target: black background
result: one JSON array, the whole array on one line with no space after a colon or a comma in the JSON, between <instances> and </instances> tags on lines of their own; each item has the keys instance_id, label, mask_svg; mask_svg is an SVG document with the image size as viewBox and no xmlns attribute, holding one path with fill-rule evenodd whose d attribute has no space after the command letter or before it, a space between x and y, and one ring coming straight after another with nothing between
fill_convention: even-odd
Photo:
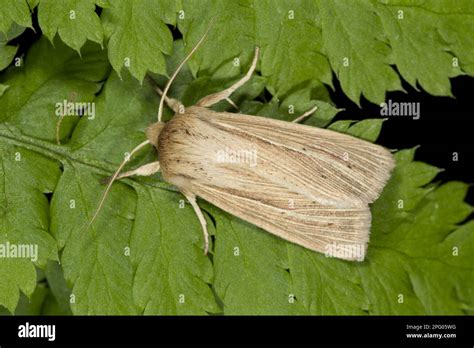
<instances>
[{"instance_id":1,"label":"black background","mask_svg":"<svg viewBox=\"0 0 474 348\"><path fill-rule=\"evenodd\" d=\"M359 317L355 316L343 317L329 316L257 317L216 316L198 317L158 317L142 316L138 317L90 316L92 317L77 316L73 317L22 317L0 318L0 344L3 348L13 344L78 344L92 343L99 344L142 344L154 342L158 344L168 343L209 344L223 345L231 343L283 344L292 346L306 342L316 347L322 343L351 345L365 343L376 343L426 345L432 346L442 344L452 346L461 344L472 348L474 317L457 316L453 317L437 317L425 316L419 317L371 316ZM56 341L51 343L44 338L18 338L18 326L26 324L56 324ZM455 330L426 330L415 331L406 329L408 325L438 324L455 325ZM406 333L456 333L456 338L407 338Z\"/></svg>"},{"instance_id":2,"label":"black background","mask_svg":"<svg viewBox=\"0 0 474 348\"><path fill-rule=\"evenodd\" d=\"M424 92L419 86L417 91L402 79L402 86L408 92L388 92L385 99L400 102L420 102L420 119L414 120L410 117L388 117L382 128L378 143L392 149L399 149L410 148L420 145L416 153L416 159L444 169L435 180L449 181L456 180L473 183L474 175L474 168L472 164L474 157L474 107L472 103L474 99L474 77L461 76L451 79L452 93L454 97L437 97ZM337 107L347 109L337 114L336 119L353 119L380 118L380 106L371 103L362 97L361 109L343 94L338 82L335 78L335 91L331 91L331 97ZM452 162L452 152L458 152L459 156L458 162ZM472 191L469 198L471 205L473 202Z\"/></svg>"}]
</instances>

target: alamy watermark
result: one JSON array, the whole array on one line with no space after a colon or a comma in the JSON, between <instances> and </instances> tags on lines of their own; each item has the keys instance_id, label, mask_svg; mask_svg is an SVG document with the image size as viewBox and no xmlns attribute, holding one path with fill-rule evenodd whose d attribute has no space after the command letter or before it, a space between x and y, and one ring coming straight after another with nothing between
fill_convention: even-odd
<instances>
[{"instance_id":1,"label":"alamy watermark","mask_svg":"<svg viewBox=\"0 0 474 348\"><path fill-rule=\"evenodd\" d=\"M67 116L86 116L89 120L93 120L95 117L95 102L71 102L65 99L63 101L55 104L55 114L62 117Z\"/></svg>"},{"instance_id":2,"label":"alamy watermark","mask_svg":"<svg viewBox=\"0 0 474 348\"><path fill-rule=\"evenodd\" d=\"M6 243L0 244L0 258L25 258L29 259L35 263L38 259L38 244L17 244L11 243L7 241Z\"/></svg>"},{"instance_id":3,"label":"alamy watermark","mask_svg":"<svg viewBox=\"0 0 474 348\"><path fill-rule=\"evenodd\" d=\"M251 167L255 167L257 164L257 151L255 148L245 149L240 149L236 150L225 147L225 149L217 151L216 161L219 163L240 163L249 165Z\"/></svg>"},{"instance_id":4,"label":"alamy watermark","mask_svg":"<svg viewBox=\"0 0 474 348\"><path fill-rule=\"evenodd\" d=\"M49 341L55 341L56 333L55 324L31 324L27 321L25 324L19 325L18 330L18 338L45 338Z\"/></svg>"},{"instance_id":5,"label":"alamy watermark","mask_svg":"<svg viewBox=\"0 0 474 348\"><path fill-rule=\"evenodd\" d=\"M365 252L365 248L366 248L364 244L350 244L338 243L334 242L331 244L327 244L325 248L325 257L333 257L337 258L355 260L360 261L364 261Z\"/></svg>"},{"instance_id":6,"label":"alamy watermark","mask_svg":"<svg viewBox=\"0 0 474 348\"><path fill-rule=\"evenodd\" d=\"M383 116L403 116L412 117L414 121L420 118L420 102L395 102L389 99L388 101L381 104L380 105L381 108L380 113Z\"/></svg>"}]
</instances>

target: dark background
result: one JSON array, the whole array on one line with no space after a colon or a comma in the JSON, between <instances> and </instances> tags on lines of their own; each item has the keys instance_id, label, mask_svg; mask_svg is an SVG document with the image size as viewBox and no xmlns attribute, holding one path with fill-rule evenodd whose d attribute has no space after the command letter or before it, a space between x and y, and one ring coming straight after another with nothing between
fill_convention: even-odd
<instances>
[{"instance_id":1,"label":"dark background","mask_svg":"<svg viewBox=\"0 0 474 348\"><path fill-rule=\"evenodd\" d=\"M410 148L420 145L416 152L415 159L445 169L434 180L443 182L453 180L458 180L472 184L474 180L474 168L473 164L474 154L474 108L471 103L474 99L474 77L462 76L451 79L452 93L454 97L437 97L424 92L419 86L417 91L402 79L402 86L408 92L390 92L386 94L386 100L390 99L394 102L420 102L420 119L414 120L410 117L386 117L389 119L383 125L381 133L377 143L391 149L399 149ZM360 108L347 97L342 91L339 82L334 77L335 91L330 92L333 101L337 107L346 109L337 115L335 119L352 119L361 120L367 118L380 118L380 106L371 103L362 97ZM471 186L467 199L470 204L474 204L474 191ZM452 162L453 152L458 152L458 162Z\"/></svg>"},{"instance_id":2,"label":"dark background","mask_svg":"<svg viewBox=\"0 0 474 348\"><path fill-rule=\"evenodd\" d=\"M56 346L67 346L72 343L77 347L83 347L92 343L99 347L126 344L128 348L143 344L153 343L152 347L161 347L163 343L182 344L193 348L201 344L205 347L224 347L228 344L243 344L254 343L258 348L268 344L273 347L283 344L293 347L299 344L309 343L309 347L327 347L320 344L344 344L339 347L368 347L367 342L375 347L383 346L396 347L400 344L417 347L456 346L472 348L474 316L417 316L413 317L401 316L294 316L290 317L276 316L181 316L177 317L163 316L111 316L23 317L0 317L4 334L0 336L0 341L5 348L16 346L16 344L37 346L43 344L52 344L43 338L18 338L18 326L27 323L40 325L56 324ZM407 325L425 325L455 325L457 329L443 330L424 330L416 331L407 329ZM407 338L406 333L437 333L456 334L456 338Z\"/></svg>"}]
</instances>

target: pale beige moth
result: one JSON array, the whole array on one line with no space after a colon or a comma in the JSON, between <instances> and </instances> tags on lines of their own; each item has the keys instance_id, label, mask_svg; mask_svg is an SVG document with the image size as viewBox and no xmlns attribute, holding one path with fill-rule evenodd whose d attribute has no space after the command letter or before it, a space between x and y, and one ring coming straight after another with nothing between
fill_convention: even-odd
<instances>
[{"instance_id":1,"label":"pale beige moth","mask_svg":"<svg viewBox=\"0 0 474 348\"><path fill-rule=\"evenodd\" d=\"M164 180L176 186L192 205L202 226L204 237L204 251L208 253L209 239L205 217L196 201L198 197L241 219L251 223L283 239L321 253L347 260L363 260L366 253L371 227L371 214L369 205L378 198L386 183L394 166L392 154L385 148L349 135L296 123L314 112L314 108L292 122L288 122L245 114L213 111L208 108L224 99L233 104L230 97L233 92L248 81L256 68L259 52L258 47L248 73L235 84L221 92L202 98L195 106L185 107L178 101L166 96L172 82L181 68L204 40L205 35L183 61L169 80L164 91L158 90L162 96L158 113L158 122L150 125L146 131L147 139L132 151L131 156L146 145L151 144L157 149L158 160L119 175L127 160L123 162L112 177L93 220L99 211L114 180L134 175L152 175L160 170ZM255 156L251 161L226 161L219 158L223 151L237 153L248 150ZM175 113L171 120L165 124L161 120L164 101Z\"/></svg>"}]
</instances>

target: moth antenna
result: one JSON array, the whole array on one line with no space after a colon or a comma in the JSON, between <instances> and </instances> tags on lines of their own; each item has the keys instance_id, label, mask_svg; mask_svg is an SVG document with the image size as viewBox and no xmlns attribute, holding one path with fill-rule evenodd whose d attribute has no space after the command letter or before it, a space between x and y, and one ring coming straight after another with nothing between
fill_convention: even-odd
<instances>
[{"instance_id":1,"label":"moth antenna","mask_svg":"<svg viewBox=\"0 0 474 348\"><path fill-rule=\"evenodd\" d=\"M122 162L113 175L108 183L106 189L103 194L100 202L93 216L88 225L88 227L90 227L98 215L98 214L102 208L102 207L109 192L113 183L116 179L125 165L135 153L145 146L151 142L147 140L146 140L134 148L130 153Z\"/></svg>"},{"instance_id":2,"label":"moth antenna","mask_svg":"<svg viewBox=\"0 0 474 348\"><path fill-rule=\"evenodd\" d=\"M204 41L213 25L214 19L215 18L211 19L211 23L208 28L204 34L188 55L187 55L177 68L167 83L161 97L159 106L158 111L158 121L161 122L164 103L164 101L167 95L167 93L172 83L182 68L195 52L203 42Z\"/></svg>"}]
</instances>

